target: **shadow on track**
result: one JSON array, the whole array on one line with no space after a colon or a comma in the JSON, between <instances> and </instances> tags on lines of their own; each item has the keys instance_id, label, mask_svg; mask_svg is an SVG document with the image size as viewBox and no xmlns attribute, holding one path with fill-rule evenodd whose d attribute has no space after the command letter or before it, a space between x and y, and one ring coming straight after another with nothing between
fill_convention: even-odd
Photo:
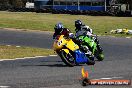
<instances>
[{"instance_id":1,"label":"shadow on track","mask_svg":"<svg viewBox=\"0 0 132 88\"><path fill-rule=\"evenodd\" d=\"M33 66L41 66L54 67L69 67L67 65L61 64L38 64L40 65L34 64L30 64L32 65L21 65L22 67Z\"/></svg>"}]
</instances>

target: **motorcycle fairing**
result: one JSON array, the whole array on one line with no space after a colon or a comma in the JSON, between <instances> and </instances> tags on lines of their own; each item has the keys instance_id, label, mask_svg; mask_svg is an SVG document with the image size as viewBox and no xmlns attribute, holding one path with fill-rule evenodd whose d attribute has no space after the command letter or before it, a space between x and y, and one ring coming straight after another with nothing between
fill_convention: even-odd
<instances>
[{"instance_id":1,"label":"motorcycle fairing","mask_svg":"<svg viewBox=\"0 0 132 88\"><path fill-rule=\"evenodd\" d=\"M61 49L64 51L65 51L68 55L69 51L68 49Z\"/></svg>"},{"instance_id":2,"label":"motorcycle fairing","mask_svg":"<svg viewBox=\"0 0 132 88\"><path fill-rule=\"evenodd\" d=\"M79 47L79 46L72 41L72 39L70 39L65 46L69 49L73 51L74 51L80 48Z\"/></svg>"},{"instance_id":3,"label":"motorcycle fairing","mask_svg":"<svg viewBox=\"0 0 132 88\"><path fill-rule=\"evenodd\" d=\"M84 43L87 43L89 47L90 46L92 49L92 53L94 53L97 46L97 45L94 40L93 40L90 38L86 36L80 36L79 39L82 39Z\"/></svg>"},{"instance_id":4,"label":"motorcycle fairing","mask_svg":"<svg viewBox=\"0 0 132 88\"><path fill-rule=\"evenodd\" d=\"M72 41L72 39L64 39L64 35L62 35L58 37L60 38L58 39L56 39L53 45L54 50L59 50L63 48L65 46L69 49L73 51L76 51L74 50L79 49L79 46Z\"/></svg>"},{"instance_id":5,"label":"motorcycle fairing","mask_svg":"<svg viewBox=\"0 0 132 88\"><path fill-rule=\"evenodd\" d=\"M76 50L75 52L74 50L75 59L77 64L83 63L87 63L88 62L88 58L86 57L85 53L81 52L80 50Z\"/></svg>"},{"instance_id":6,"label":"motorcycle fairing","mask_svg":"<svg viewBox=\"0 0 132 88\"><path fill-rule=\"evenodd\" d=\"M67 42L68 43L64 45L68 48L66 49L61 49L64 50L68 55L69 51L70 50L74 51L80 48L79 47L79 46L72 41L72 39L71 39Z\"/></svg>"}]
</instances>

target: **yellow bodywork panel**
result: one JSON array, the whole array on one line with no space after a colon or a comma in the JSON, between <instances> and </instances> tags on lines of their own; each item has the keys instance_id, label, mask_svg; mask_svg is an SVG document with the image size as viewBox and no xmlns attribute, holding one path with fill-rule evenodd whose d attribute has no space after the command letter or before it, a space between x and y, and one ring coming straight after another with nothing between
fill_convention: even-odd
<instances>
[{"instance_id":1,"label":"yellow bodywork panel","mask_svg":"<svg viewBox=\"0 0 132 88\"><path fill-rule=\"evenodd\" d=\"M66 47L68 48L73 51L74 51L80 48L79 47L79 46L72 41L72 39L71 39L67 42Z\"/></svg>"},{"instance_id":2,"label":"yellow bodywork panel","mask_svg":"<svg viewBox=\"0 0 132 88\"><path fill-rule=\"evenodd\" d=\"M65 51L68 55L69 51L68 49L61 49L64 51Z\"/></svg>"},{"instance_id":3,"label":"yellow bodywork panel","mask_svg":"<svg viewBox=\"0 0 132 88\"><path fill-rule=\"evenodd\" d=\"M62 37L65 35L61 35L57 41L57 38L54 42L53 46L54 50L58 50L62 49L63 45L64 45L68 42Z\"/></svg>"},{"instance_id":4,"label":"yellow bodywork panel","mask_svg":"<svg viewBox=\"0 0 132 88\"><path fill-rule=\"evenodd\" d=\"M72 39L66 39L65 40L64 35L60 35L58 40L57 38L54 42L53 47L54 50L61 50L63 48L64 44L68 49L66 50L64 51L69 52L67 50L69 49L72 50L73 51L79 49L79 46L72 41Z\"/></svg>"}]
</instances>

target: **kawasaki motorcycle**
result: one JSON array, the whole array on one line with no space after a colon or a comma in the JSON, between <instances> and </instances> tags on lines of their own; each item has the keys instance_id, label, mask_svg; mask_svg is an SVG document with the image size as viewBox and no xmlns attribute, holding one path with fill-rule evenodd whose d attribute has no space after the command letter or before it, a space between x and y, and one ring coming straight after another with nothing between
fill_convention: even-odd
<instances>
[{"instance_id":1,"label":"kawasaki motorcycle","mask_svg":"<svg viewBox=\"0 0 132 88\"><path fill-rule=\"evenodd\" d=\"M88 47L88 50L91 51L92 55L94 55L94 57L95 57L100 61L102 61L104 59L104 55L102 51L99 51L98 47L97 49L97 45L95 41L95 38L93 37L90 38L90 37L86 35L82 35L76 38L80 40L83 47Z\"/></svg>"},{"instance_id":2,"label":"kawasaki motorcycle","mask_svg":"<svg viewBox=\"0 0 132 88\"><path fill-rule=\"evenodd\" d=\"M85 63L89 65L94 65L95 63L95 61L90 60L85 54L85 53L80 50L78 45L74 43L72 39L68 38L67 38L63 35L58 35L55 39L54 43L53 44L53 48L56 52L61 58L63 62L67 65L72 67L76 65L82 64L86 64Z\"/></svg>"}]
</instances>

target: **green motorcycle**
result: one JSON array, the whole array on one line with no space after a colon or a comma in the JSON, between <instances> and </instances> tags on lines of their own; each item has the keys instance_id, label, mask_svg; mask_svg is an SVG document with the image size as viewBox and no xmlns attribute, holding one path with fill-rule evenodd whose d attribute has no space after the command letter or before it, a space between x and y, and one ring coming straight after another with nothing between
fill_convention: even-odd
<instances>
[{"instance_id":1,"label":"green motorcycle","mask_svg":"<svg viewBox=\"0 0 132 88\"><path fill-rule=\"evenodd\" d=\"M94 37L90 37L86 35L82 35L76 38L80 40L81 40L81 45L84 47L88 47L88 48L91 52L93 56L94 54L94 58L95 57L100 61L101 61L105 58L104 57L103 51L99 51L99 49L97 47L97 43L95 42L95 38Z\"/></svg>"}]
</instances>

